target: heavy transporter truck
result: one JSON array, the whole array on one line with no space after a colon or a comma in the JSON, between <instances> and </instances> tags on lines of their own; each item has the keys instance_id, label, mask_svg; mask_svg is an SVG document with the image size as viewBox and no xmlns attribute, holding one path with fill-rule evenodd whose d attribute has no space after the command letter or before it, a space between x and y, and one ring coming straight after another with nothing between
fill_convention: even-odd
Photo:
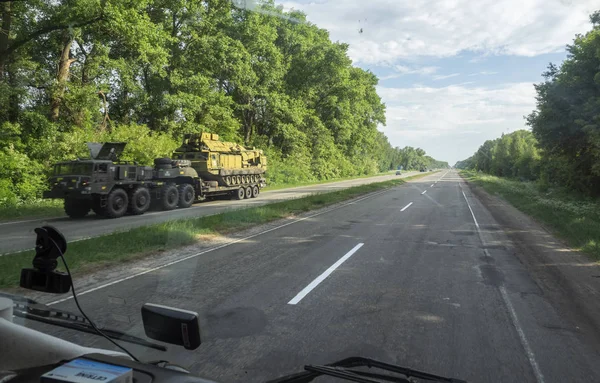
<instances>
[{"instance_id":1,"label":"heavy transporter truck","mask_svg":"<svg viewBox=\"0 0 600 383\"><path fill-rule=\"evenodd\" d=\"M49 190L43 193L44 198L64 199L64 211L71 218L83 218L91 211L100 216L108 218L118 218L126 214L137 215L143 214L153 205L163 210L190 207L193 203L202 201L210 197L223 196L239 200L247 198L256 198L266 183L264 176L266 169L266 157L261 150L246 147L233 143L219 141L218 135L209 133L185 134L182 146L175 150L171 158L158 158L154 160L154 167L118 161L126 143L87 143L91 158L56 163L49 181Z\"/></svg>"}]
</instances>

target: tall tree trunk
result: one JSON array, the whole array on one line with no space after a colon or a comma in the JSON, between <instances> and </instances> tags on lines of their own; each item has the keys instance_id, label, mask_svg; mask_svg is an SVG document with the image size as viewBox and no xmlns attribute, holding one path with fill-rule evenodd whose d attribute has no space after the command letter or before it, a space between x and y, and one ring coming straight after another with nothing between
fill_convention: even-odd
<instances>
[{"instance_id":1,"label":"tall tree trunk","mask_svg":"<svg viewBox=\"0 0 600 383\"><path fill-rule=\"evenodd\" d=\"M254 112L252 111L245 111L242 113L244 121L245 144L249 143L252 137L252 134L254 122Z\"/></svg>"},{"instance_id":2,"label":"tall tree trunk","mask_svg":"<svg viewBox=\"0 0 600 383\"><path fill-rule=\"evenodd\" d=\"M11 26L12 19L11 8L11 2L7 2L0 4L2 19L2 24L0 27L0 80L3 80L5 76L5 69L6 61L7 57L6 52L9 46L9 41Z\"/></svg>"},{"instance_id":3,"label":"tall tree trunk","mask_svg":"<svg viewBox=\"0 0 600 383\"><path fill-rule=\"evenodd\" d=\"M16 122L19 116L20 108L20 101L19 92L16 91L19 85L17 80L17 76L14 69L14 63L12 66L9 61L8 63L5 63L7 71L8 84L10 88L9 92L9 98L8 113L7 117L10 122Z\"/></svg>"},{"instance_id":4,"label":"tall tree trunk","mask_svg":"<svg viewBox=\"0 0 600 383\"><path fill-rule=\"evenodd\" d=\"M62 104L66 83L68 79L70 71L70 65L77 60L70 58L70 53L73 39L69 32L65 31L63 34L63 46L57 72L57 83L56 88L51 97L51 108L50 117L52 121L56 121L59 117L61 104Z\"/></svg>"},{"instance_id":5,"label":"tall tree trunk","mask_svg":"<svg viewBox=\"0 0 600 383\"><path fill-rule=\"evenodd\" d=\"M12 18L11 1L8 2L0 3L0 9L2 18L2 22L0 26L0 82L7 84L9 88L8 102L6 114L2 113L2 118L6 118L11 122L16 122L19 114L19 97L17 92L15 92L17 84L16 74L11 71L12 67L9 62L7 52L10 42L10 35L12 23Z\"/></svg>"},{"instance_id":6,"label":"tall tree trunk","mask_svg":"<svg viewBox=\"0 0 600 383\"><path fill-rule=\"evenodd\" d=\"M78 46L84 57L84 60L82 64L81 75L81 81L82 85L85 85L89 83L88 68L88 63L89 55L87 51L85 49L83 45L79 40L74 40L76 41ZM94 45L90 51L90 55L94 50Z\"/></svg>"}]
</instances>

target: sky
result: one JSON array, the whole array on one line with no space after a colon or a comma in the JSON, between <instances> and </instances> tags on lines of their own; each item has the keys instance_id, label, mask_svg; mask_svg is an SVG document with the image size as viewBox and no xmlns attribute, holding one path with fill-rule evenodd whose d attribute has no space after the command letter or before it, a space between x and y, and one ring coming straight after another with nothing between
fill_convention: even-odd
<instances>
[{"instance_id":1,"label":"sky","mask_svg":"<svg viewBox=\"0 0 600 383\"><path fill-rule=\"evenodd\" d=\"M524 117L535 108L535 91L533 85L542 81L541 74L550 62L560 64L566 57L565 46L571 43L576 35L590 30L589 15L600 7L597 0L314 0L275 1L286 9L303 10L310 22L329 31L331 39L349 44L349 55L355 65L373 72L379 77L378 93L386 105L386 125L380 127L394 146L410 146L423 148L428 154L451 165L472 155L485 140L497 138L503 133L527 128Z\"/></svg>"}]
</instances>

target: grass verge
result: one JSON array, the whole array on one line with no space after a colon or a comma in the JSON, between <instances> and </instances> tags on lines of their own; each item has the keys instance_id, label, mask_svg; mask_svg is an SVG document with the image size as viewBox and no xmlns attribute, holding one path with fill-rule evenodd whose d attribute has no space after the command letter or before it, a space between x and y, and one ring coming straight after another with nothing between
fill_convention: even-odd
<instances>
[{"instance_id":1,"label":"grass verge","mask_svg":"<svg viewBox=\"0 0 600 383\"><path fill-rule=\"evenodd\" d=\"M291 188L305 186L317 185L351 180L369 178L395 174L395 170L386 172L368 175L348 177L317 181L299 182L294 182L276 183L267 181L267 186L262 191L270 191Z\"/></svg>"},{"instance_id":2,"label":"grass verge","mask_svg":"<svg viewBox=\"0 0 600 383\"><path fill-rule=\"evenodd\" d=\"M119 264L154 253L192 244L200 240L203 236L222 235L327 206L365 194L403 184L408 180L422 177L433 173L425 173L402 179L396 179L389 181L358 186L338 191L323 193L286 201L274 203L263 206L231 211L209 216L189 219L177 220L135 228L125 232L118 232L95 238L69 243L66 256L72 272L84 273L96 269L100 266ZM34 254L33 250L0 256L0 288L17 287L21 268L30 267Z\"/></svg>"},{"instance_id":3,"label":"grass verge","mask_svg":"<svg viewBox=\"0 0 600 383\"><path fill-rule=\"evenodd\" d=\"M0 206L0 222L5 221L9 221L31 218L38 218L57 217L64 216L63 205L63 200L41 200L35 203L10 206Z\"/></svg>"},{"instance_id":4,"label":"grass verge","mask_svg":"<svg viewBox=\"0 0 600 383\"><path fill-rule=\"evenodd\" d=\"M480 173L462 171L461 174L469 181L484 188L489 193L499 195L518 209L532 217L544 225L571 247L590 255L596 260L600 260L600 201L584 197L568 191L557 189L543 190L534 182L525 182L507 179Z\"/></svg>"}]
</instances>

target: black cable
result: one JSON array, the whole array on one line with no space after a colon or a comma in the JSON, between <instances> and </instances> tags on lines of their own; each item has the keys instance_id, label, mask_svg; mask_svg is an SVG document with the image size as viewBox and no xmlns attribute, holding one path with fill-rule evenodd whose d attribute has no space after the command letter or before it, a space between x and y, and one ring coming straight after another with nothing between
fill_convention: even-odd
<instances>
[{"instance_id":1,"label":"black cable","mask_svg":"<svg viewBox=\"0 0 600 383\"><path fill-rule=\"evenodd\" d=\"M68 275L69 276L72 293L75 302L78 309L82 315L89 323L95 331L131 357L134 361L141 362L132 353L105 334L95 325L85 313L81 307L78 300L73 282L73 279L70 270L64 257L63 253L58 245L52 238L47 238L52 241L55 247L59 253Z\"/></svg>"}]
</instances>

